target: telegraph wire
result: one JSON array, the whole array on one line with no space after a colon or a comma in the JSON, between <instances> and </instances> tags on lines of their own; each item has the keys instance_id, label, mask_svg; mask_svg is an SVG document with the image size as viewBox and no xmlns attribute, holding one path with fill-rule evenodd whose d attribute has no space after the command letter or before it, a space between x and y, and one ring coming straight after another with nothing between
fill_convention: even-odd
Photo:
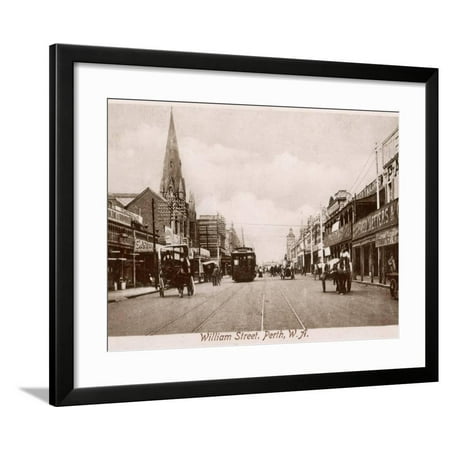
<instances>
[{"instance_id":1,"label":"telegraph wire","mask_svg":"<svg viewBox=\"0 0 450 450\"><path fill-rule=\"evenodd\" d=\"M351 184L350 192L354 191L361 183L368 172L372 167L375 161L374 159L374 155L371 149L371 153L369 154L367 159L363 165L362 168L359 173L352 185ZM370 160L371 161L369 165L367 166Z\"/></svg>"}]
</instances>

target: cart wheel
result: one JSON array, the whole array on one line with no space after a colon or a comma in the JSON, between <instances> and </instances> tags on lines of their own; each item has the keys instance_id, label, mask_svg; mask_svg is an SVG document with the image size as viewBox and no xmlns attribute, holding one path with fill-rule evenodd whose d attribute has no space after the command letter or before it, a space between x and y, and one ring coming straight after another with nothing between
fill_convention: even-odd
<instances>
[{"instance_id":1,"label":"cart wheel","mask_svg":"<svg viewBox=\"0 0 450 450\"><path fill-rule=\"evenodd\" d=\"M188 295L190 296L194 295L195 291L195 286L194 281L192 276L190 276L189 279L187 288L188 290Z\"/></svg>"},{"instance_id":2,"label":"cart wheel","mask_svg":"<svg viewBox=\"0 0 450 450\"><path fill-rule=\"evenodd\" d=\"M390 286L390 290L391 296L394 300L395 299L398 297L398 290L397 283L395 279L391 279Z\"/></svg>"},{"instance_id":3,"label":"cart wheel","mask_svg":"<svg viewBox=\"0 0 450 450\"><path fill-rule=\"evenodd\" d=\"M160 297L164 297L164 282L162 278L160 278L159 292L160 296Z\"/></svg>"}]
</instances>

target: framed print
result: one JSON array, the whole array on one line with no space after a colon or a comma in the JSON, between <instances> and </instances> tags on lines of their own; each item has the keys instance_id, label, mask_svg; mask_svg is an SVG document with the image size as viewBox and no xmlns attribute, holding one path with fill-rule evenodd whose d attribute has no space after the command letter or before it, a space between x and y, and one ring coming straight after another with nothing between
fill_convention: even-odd
<instances>
[{"instance_id":1,"label":"framed print","mask_svg":"<svg viewBox=\"0 0 450 450\"><path fill-rule=\"evenodd\" d=\"M50 46L50 403L55 406L438 381L438 69L67 45Z\"/></svg>"}]
</instances>

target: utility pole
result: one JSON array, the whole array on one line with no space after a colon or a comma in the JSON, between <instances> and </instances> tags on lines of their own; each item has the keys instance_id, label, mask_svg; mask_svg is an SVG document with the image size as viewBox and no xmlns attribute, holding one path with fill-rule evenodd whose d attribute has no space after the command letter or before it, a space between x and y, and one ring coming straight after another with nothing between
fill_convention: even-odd
<instances>
[{"instance_id":1,"label":"utility pole","mask_svg":"<svg viewBox=\"0 0 450 450\"><path fill-rule=\"evenodd\" d=\"M310 266L311 274L313 274L313 230L314 220L311 215L310 230Z\"/></svg>"},{"instance_id":2,"label":"utility pole","mask_svg":"<svg viewBox=\"0 0 450 450\"><path fill-rule=\"evenodd\" d=\"M217 261L219 261L219 227L218 222L219 216L217 212L216 214L216 247Z\"/></svg>"},{"instance_id":3,"label":"utility pole","mask_svg":"<svg viewBox=\"0 0 450 450\"><path fill-rule=\"evenodd\" d=\"M135 259L136 253L136 232L133 225L133 267L133 287L136 287L136 263Z\"/></svg>"},{"instance_id":4,"label":"utility pole","mask_svg":"<svg viewBox=\"0 0 450 450\"><path fill-rule=\"evenodd\" d=\"M324 260L324 256L323 237L323 226L322 211L322 207L320 204L320 219L319 217L320 223L320 239L321 245L322 263Z\"/></svg>"},{"instance_id":5,"label":"utility pole","mask_svg":"<svg viewBox=\"0 0 450 450\"><path fill-rule=\"evenodd\" d=\"M216 241L217 249L217 260L219 268L220 268L220 259L219 234L219 215L217 212L216 217L216 229L217 237Z\"/></svg>"},{"instance_id":6,"label":"utility pole","mask_svg":"<svg viewBox=\"0 0 450 450\"><path fill-rule=\"evenodd\" d=\"M158 289L159 283L159 273L158 260L156 250L156 240L155 219L155 215L154 198L152 198L152 222L153 244L153 255L155 275L155 289Z\"/></svg>"},{"instance_id":7,"label":"utility pole","mask_svg":"<svg viewBox=\"0 0 450 450\"><path fill-rule=\"evenodd\" d=\"M380 203L379 186L379 181L378 162L378 145L379 144L375 143L375 150L376 170L376 191L377 197L376 195L377 201L377 209L381 208L380 207Z\"/></svg>"},{"instance_id":8,"label":"utility pole","mask_svg":"<svg viewBox=\"0 0 450 450\"><path fill-rule=\"evenodd\" d=\"M206 226L205 224L206 230L206 247L209 252L209 248L208 233L208 229L209 225L207 219L206 221Z\"/></svg>"}]
</instances>

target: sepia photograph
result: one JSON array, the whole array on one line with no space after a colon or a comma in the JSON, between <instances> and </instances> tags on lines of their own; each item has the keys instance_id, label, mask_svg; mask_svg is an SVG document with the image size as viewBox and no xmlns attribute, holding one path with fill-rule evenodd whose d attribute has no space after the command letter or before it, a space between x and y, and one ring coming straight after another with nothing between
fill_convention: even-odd
<instances>
[{"instance_id":1,"label":"sepia photograph","mask_svg":"<svg viewBox=\"0 0 450 450\"><path fill-rule=\"evenodd\" d=\"M108 351L123 351L241 345L280 344L306 344L310 342L399 338L399 113L395 111L372 111L253 105L194 103L111 98L107 100L108 131L107 266L107 311Z\"/></svg>"}]
</instances>

